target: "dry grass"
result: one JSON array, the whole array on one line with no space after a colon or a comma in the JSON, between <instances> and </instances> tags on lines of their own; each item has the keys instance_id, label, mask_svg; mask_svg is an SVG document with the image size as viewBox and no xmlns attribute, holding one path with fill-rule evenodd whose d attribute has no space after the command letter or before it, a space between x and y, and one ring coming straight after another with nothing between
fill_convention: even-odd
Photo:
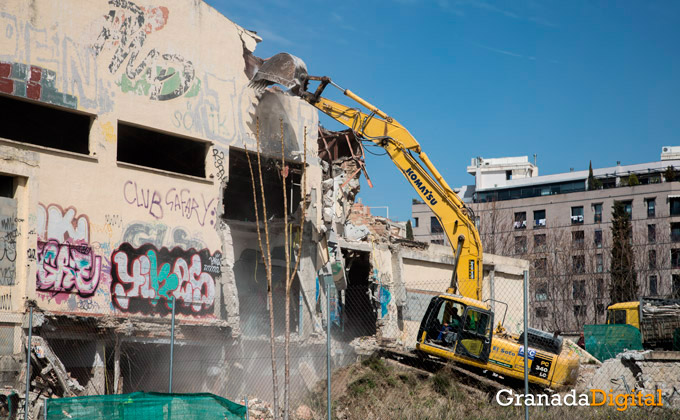
<instances>
[{"instance_id":1,"label":"dry grass","mask_svg":"<svg viewBox=\"0 0 680 420\"><path fill-rule=\"evenodd\" d=\"M377 358L371 358L359 363L351 365L334 372L332 389L333 401L333 418L340 420L443 420L524 419L523 407L500 407L492 396L455 382L451 373L444 369L432 375L418 373L412 369L403 369ZM545 420L590 419L600 420L611 419L680 419L680 413L666 409L643 409L635 407L623 412L618 412L612 407L530 407L531 419ZM326 407L326 387L320 384L319 389L309 397L308 404L320 420L325 419Z\"/></svg>"}]
</instances>

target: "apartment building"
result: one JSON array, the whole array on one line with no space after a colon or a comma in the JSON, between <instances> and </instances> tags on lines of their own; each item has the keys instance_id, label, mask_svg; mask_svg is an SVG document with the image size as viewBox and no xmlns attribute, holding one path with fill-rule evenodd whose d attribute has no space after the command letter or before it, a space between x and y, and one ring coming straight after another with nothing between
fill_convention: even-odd
<instances>
[{"instance_id":1,"label":"apartment building","mask_svg":"<svg viewBox=\"0 0 680 420\"><path fill-rule=\"evenodd\" d=\"M475 177L475 184L458 189L462 198L475 212L485 252L530 259L532 325L549 330L578 331L584 323L603 323L606 318L606 307L609 303L609 279L612 207L616 201L622 202L632 221L632 238L639 295L672 296L680 295L680 182L673 181L678 175L676 169L680 167L679 147L663 147L660 161L593 169L598 189L588 188L588 170L538 176L538 168L525 157L493 159L474 158L466 171ZM437 220L424 203L414 201L412 208L414 235L417 239L435 243L446 242Z\"/></svg>"}]
</instances>

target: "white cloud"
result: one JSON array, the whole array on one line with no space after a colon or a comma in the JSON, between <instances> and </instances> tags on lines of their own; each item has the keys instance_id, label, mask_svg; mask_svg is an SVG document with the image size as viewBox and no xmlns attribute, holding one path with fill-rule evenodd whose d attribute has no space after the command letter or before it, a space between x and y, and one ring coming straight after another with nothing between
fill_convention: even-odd
<instances>
[{"instance_id":1,"label":"white cloud","mask_svg":"<svg viewBox=\"0 0 680 420\"><path fill-rule=\"evenodd\" d=\"M512 51L495 48L484 45L479 43L471 42L474 45L480 48L497 53L504 55L513 57L526 59L534 61L537 58L534 56L529 56L517 53Z\"/></svg>"}]
</instances>

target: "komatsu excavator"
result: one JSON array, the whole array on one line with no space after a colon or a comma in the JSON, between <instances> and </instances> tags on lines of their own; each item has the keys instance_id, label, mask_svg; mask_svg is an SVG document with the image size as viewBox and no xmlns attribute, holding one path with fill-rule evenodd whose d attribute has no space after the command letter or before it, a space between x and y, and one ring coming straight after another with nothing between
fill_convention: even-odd
<instances>
[{"instance_id":1,"label":"komatsu excavator","mask_svg":"<svg viewBox=\"0 0 680 420\"><path fill-rule=\"evenodd\" d=\"M454 251L454 268L450 286L446 292L433 297L421 322L415 350L420 356L451 360L467 366L493 372L507 378L524 379L524 336L507 333L500 322L494 331L494 314L487 300L482 302L482 246L473 212L448 185L416 140L402 125L384 112L351 91L339 86L327 77L309 76L303 60L286 53L280 53L265 61L251 81L250 86L261 91L271 84L280 84L288 88L290 93L299 96L320 111L353 130L357 138L382 147L402 174L437 217ZM575 383L578 375L579 361L577 354L563 343L562 337L528 328L529 381L550 389L560 389ZM328 85L336 87L346 96L365 109L343 105L321 96ZM309 90L309 81L319 82L314 92Z\"/></svg>"}]
</instances>

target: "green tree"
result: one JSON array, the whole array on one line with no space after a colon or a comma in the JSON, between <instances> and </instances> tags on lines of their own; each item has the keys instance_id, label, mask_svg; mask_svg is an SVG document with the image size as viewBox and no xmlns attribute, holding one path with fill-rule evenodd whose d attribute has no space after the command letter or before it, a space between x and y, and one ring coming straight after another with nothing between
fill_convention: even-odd
<instances>
[{"instance_id":1,"label":"green tree","mask_svg":"<svg viewBox=\"0 0 680 420\"><path fill-rule=\"evenodd\" d=\"M664 173L664 177L666 182L671 182L675 180L675 172L673 166L668 166L665 171Z\"/></svg>"},{"instance_id":2,"label":"green tree","mask_svg":"<svg viewBox=\"0 0 680 420\"><path fill-rule=\"evenodd\" d=\"M628 184L629 186L633 186L640 185L640 182L637 176L633 173L628 178Z\"/></svg>"},{"instance_id":3,"label":"green tree","mask_svg":"<svg viewBox=\"0 0 680 420\"><path fill-rule=\"evenodd\" d=\"M612 211L612 221L611 230L612 234L611 265L610 269L611 273L610 298L612 304L620 302L634 301L638 299L638 287L635 268L633 247L632 246L632 227L629 215L621 202L615 201Z\"/></svg>"},{"instance_id":4,"label":"green tree","mask_svg":"<svg viewBox=\"0 0 680 420\"><path fill-rule=\"evenodd\" d=\"M410 220L408 220L406 224L406 239L410 240L414 240L412 225Z\"/></svg>"},{"instance_id":5,"label":"green tree","mask_svg":"<svg viewBox=\"0 0 680 420\"><path fill-rule=\"evenodd\" d=\"M589 164L589 173L587 182L588 186L588 190L593 190L600 189L602 185L600 181L594 177L592 166L592 161L590 161Z\"/></svg>"}]
</instances>

